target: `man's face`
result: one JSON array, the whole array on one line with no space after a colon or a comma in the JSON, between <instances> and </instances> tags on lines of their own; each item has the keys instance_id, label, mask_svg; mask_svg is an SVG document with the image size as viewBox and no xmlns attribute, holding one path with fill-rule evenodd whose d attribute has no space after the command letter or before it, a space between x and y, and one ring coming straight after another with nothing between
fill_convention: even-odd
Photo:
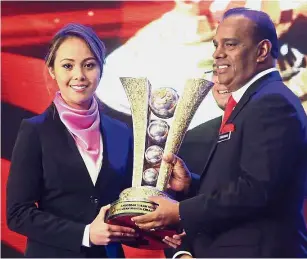
<instances>
[{"instance_id":1,"label":"man's face","mask_svg":"<svg viewBox=\"0 0 307 259\"><path fill-rule=\"evenodd\" d=\"M217 74L219 83L223 85L231 92L235 91L240 88L250 80L257 72L257 50L258 48L253 36L254 25L252 21L245 17L240 15L233 15L223 20L219 26L216 34L213 40L214 45L216 49L213 55L215 61Z\"/></svg>"}]
</instances>

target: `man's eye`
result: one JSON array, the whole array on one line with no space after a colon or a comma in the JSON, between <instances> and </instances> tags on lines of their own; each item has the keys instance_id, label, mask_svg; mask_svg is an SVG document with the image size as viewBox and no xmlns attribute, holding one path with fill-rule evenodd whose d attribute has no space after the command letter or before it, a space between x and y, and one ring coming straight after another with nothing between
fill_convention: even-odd
<instances>
[{"instance_id":1,"label":"man's eye","mask_svg":"<svg viewBox=\"0 0 307 259\"><path fill-rule=\"evenodd\" d=\"M234 43L226 43L227 48L228 47L233 47L237 45Z\"/></svg>"},{"instance_id":2,"label":"man's eye","mask_svg":"<svg viewBox=\"0 0 307 259\"><path fill-rule=\"evenodd\" d=\"M62 66L66 69L71 69L72 67L72 65L70 64L65 64Z\"/></svg>"}]
</instances>

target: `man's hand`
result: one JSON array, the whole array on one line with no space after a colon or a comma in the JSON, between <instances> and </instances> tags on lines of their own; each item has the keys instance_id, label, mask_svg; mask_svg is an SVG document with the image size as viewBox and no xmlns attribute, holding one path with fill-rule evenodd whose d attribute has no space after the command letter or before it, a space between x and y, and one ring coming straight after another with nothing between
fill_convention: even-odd
<instances>
[{"instance_id":1,"label":"man's hand","mask_svg":"<svg viewBox=\"0 0 307 259\"><path fill-rule=\"evenodd\" d=\"M137 234L135 234L135 230L131 228L114 225L111 225L104 222L106 212L110 208L110 204L106 206L102 207L99 213L95 219L90 225L90 242L96 245L106 245L110 243L111 242L132 241L136 239L137 238Z\"/></svg>"},{"instance_id":2,"label":"man's hand","mask_svg":"<svg viewBox=\"0 0 307 259\"><path fill-rule=\"evenodd\" d=\"M148 230L152 230L156 229L163 228L166 226L178 224L179 222L179 203L176 201L168 198L160 197L154 196L156 197L150 197L149 200L159 205L156 209L156 210L150 213L143 215L134 217L130 220L134 221L137 226L142 229Z\"/></svg>"},{"instance_id":3,"label":"man's hand","mask_svg":"<svg viewBox=\"0 0 307 259\"><path fill-rule=\"evenodd\" d=\"M162 241L171 247L176 249L177 247L181 245L182 241L182 237L186 235L186 233L184 232L180 233L182 234L178 234L171 236L173 237L166 236Z\"/></svg>"},{"instance_id":4,"label":"man's hand","mask_svg":"<svg viewBox=\"0 0 307 259\"><path fill-rule=\"evenodd\" d=\"M171 165L173 169L169 180L169 184L168 187L173 190L176 191L187 191L190 185L191 181L191 174L182 159L181 159L177 156L171 153L169 153L163 156L163 160Z\"/></svg>"}]
</instances>

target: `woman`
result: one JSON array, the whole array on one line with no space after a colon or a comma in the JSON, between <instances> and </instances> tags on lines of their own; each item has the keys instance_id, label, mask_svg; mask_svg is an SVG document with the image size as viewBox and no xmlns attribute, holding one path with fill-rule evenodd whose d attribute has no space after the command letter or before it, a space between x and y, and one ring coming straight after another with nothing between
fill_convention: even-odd
<instances>
[{"instance_id":1,"label":"woman","mask_svg":"<svg viewBox=\"0 0 307 259\"><path fill-rule=\"evenodd\" d=\"M25 255L31 257L124 257L119 241L135 239L136 235L133 229L124 227L108 225L104 221L107 205L117 199L119 194L123 189L131 186L132 172L132 135L129 129L123 124L103 114L94 95L96 89L102 74L105 55L105 47L94 32L89 28L79 24L69 24L56 33L46 58L46 62L50 75L56 82L59 88L52 103L45 112L35 117L22 121L13 153L7 187L7 221L10 229L28 237Z\"/></svg>"}]
</instances>

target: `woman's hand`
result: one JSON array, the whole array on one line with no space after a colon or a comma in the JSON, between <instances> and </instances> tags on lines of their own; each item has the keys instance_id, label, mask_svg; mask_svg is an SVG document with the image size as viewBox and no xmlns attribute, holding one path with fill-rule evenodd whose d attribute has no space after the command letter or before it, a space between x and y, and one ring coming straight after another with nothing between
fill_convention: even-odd
<instances>
[{"instance_id":1,"label":"woman's hand","mask_svg":"<svg viewBox=\"0 0 307 259\"><path fill-rule=\"evenodd\" d=\"M183 237L187 234L183 231L181 234L177 234L172 236L173 237L166 236L162 241L171 247L176 249L176 248L180 246L182 242L182 237Z\"/></svg>"},{"instance_id":2,"label":"woman's hand","mask_svg":"<svg viewBox=\"0 0 307 259\"><path fill-rule=\"evenodd\" d=\"M99 213L95 219L90 225L89 231L90 233L90 242L94 244L95 245L106 245L112 242L133 241L137 238L137 234L136 234L134 229L127 227L120 226L116 225L113 225L105 223L105 215L107 211L110 207L110 205L108 205L101 208Z\"/></svg>"}]
</instances>

